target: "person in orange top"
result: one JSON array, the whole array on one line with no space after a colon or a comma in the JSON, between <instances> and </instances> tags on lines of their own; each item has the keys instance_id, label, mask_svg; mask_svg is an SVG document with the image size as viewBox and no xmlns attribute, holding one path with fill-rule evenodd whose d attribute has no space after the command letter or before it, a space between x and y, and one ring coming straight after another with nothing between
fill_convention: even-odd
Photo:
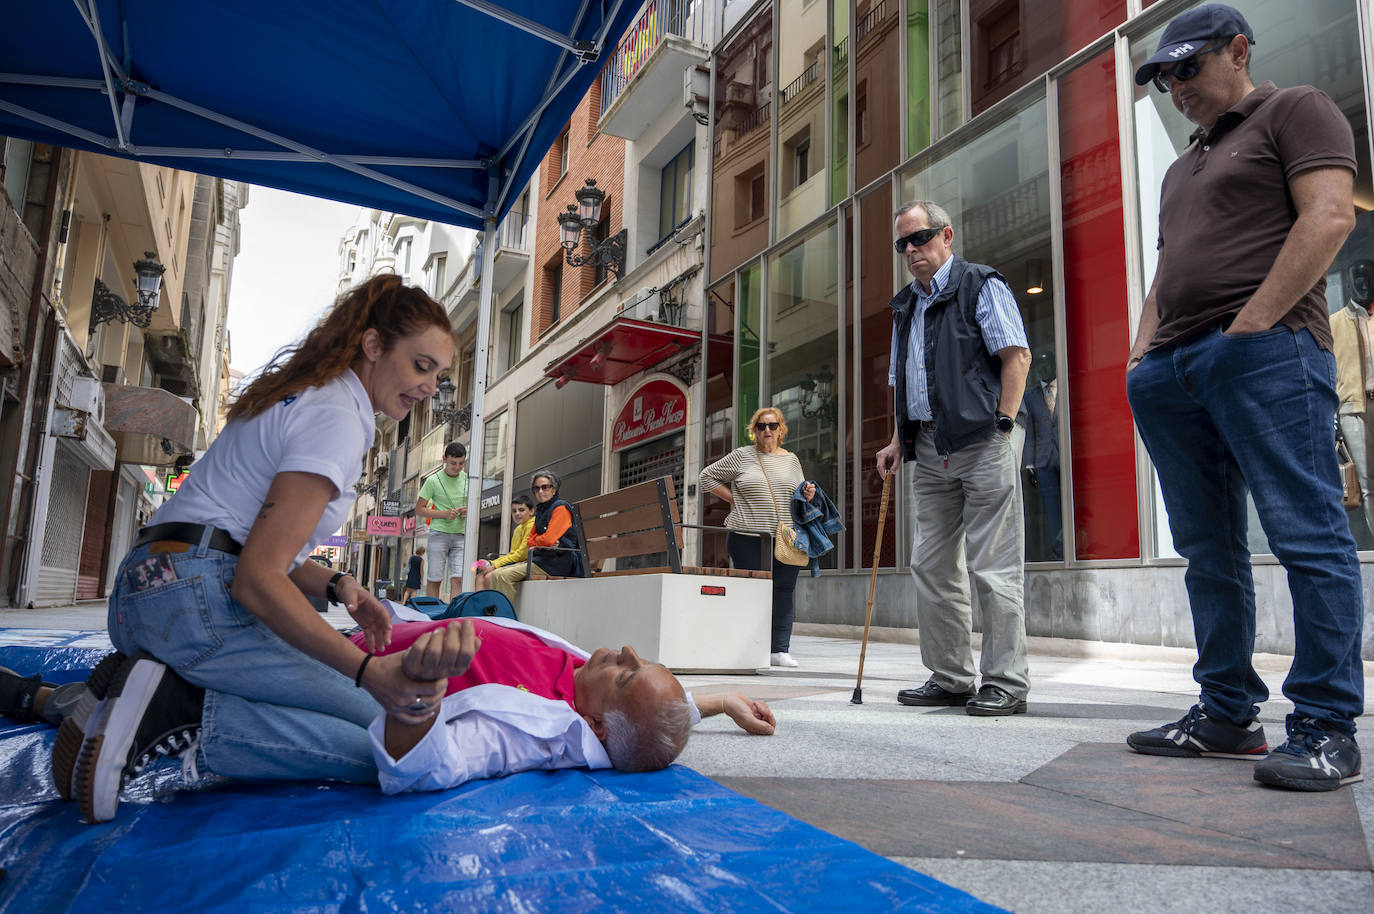
<instances>
[{"instance_id":1,"label":"person in orange top","mask_svg":"<svg viewBox=\"0 0 1374 914\"><path fill-rule=\"evenodd\" d=\"M514 563L493 569L487 585L503 593L514 602L516 585L524 579L542 577L582 577L587 573L583 566L578 532L573 528L571 506L557 495L562 479L551 470L542 469L531 476L531 489L536 501L533 523L527 541L528 561Z\"/></svg>"}]
</instances>

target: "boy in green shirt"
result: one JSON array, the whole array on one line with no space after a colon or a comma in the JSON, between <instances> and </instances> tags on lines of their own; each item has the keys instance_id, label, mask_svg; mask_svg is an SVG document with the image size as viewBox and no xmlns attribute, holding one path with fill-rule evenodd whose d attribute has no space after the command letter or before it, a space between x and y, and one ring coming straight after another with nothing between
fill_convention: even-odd
<instances>
[{"instance_id":1,"label":"boy in green shirt","mask_svg":"<svg viewBox=\"0 0 1374 914\"><path fill-rule=\"evenodd\" d=\"M450 597L460 592L463 570L468 488L468 476L465 471L466 449L460 442L451 442L445 447L443 468L426 479L420 490L415 510L416 517L429 519L430 525L427 548L426 595L438 598L447 567L450 580Z\"/></svg>"}]
</instances>

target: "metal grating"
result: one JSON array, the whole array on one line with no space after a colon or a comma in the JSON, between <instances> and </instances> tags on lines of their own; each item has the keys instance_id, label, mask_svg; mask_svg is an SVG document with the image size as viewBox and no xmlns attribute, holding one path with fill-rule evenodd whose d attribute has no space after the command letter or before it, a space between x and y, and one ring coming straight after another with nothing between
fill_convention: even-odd
<instances>
[{"instance_id":1,"label":"metal grating","mask_svg":"<svg viewBox=\"0 0 1374 914\"><path fill-rule=\"evenodd\" d=\"M66 445L60 444L54 449L52 476L40 563L40 578L34 605L50 605L68 603L74 598L81 546L90 471L86 464L70 452Z\"/></svg>"}]
</instances>

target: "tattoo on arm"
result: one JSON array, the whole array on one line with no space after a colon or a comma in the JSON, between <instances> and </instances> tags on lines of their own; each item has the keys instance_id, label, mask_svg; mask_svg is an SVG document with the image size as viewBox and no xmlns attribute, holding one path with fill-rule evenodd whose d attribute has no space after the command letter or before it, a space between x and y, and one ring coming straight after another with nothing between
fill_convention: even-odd
<instances>
[{"instance_id":1,"label":"tattoo on arm","mask_svg":"<svg viewBox=\"0 0 1374 914\"><path fill-rule=\"evenodd\" d=\"M270 509L274 506L275 502L264 503L256 520L262 520L266 518Z\"/></svg>"}]
</instances>

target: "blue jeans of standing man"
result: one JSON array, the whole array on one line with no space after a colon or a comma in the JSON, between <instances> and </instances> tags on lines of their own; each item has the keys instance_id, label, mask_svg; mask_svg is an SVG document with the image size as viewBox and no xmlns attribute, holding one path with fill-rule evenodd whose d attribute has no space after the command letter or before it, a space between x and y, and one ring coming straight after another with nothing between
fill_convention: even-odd
<instances>
[{"instance_id":1,"label":"blue jeans of standing man","mask_svg":"<svg viewBox=\"0 0 1374 914\"><path fill-rule=\"evenodd\" d=\"M1127 392L1137 425L1158 473L1175 548L1189 563L1185 574L1199 655L1194 671L1208 715L1243 724L1253 718L1269 693L1252 666L1256 623L1256 608L1247 534L1246 492L1250 491L1273 552L1287 570L1294 611L1295 656L1282 690L1296 708L1291 718L1314 718L1327 728L1352 736L1364 703L1361 646L1363 611L1359 565L1341 498L1341 482L1334 448L1335 362L1332 353L1320 349L1308 331L1294 332L1281 324L1261 333L1226 335L1219 326L1189 340L1148 354L1127 376Z\"/></svg>"},{"instance_id":2,"label":"blue jeans of standing man","mask_svg":"<svg viewBox=\"0 0 1374 914\"><path fill-rule=\"evenodd\" d=\"M109 606L109 632L114 645L124 654L144 650L205 691L198 763L202 770L240 779L316 780L333 779L375 784L377 774L366 727L381 709L370 694L342 675L287 644L229 594L239 558L202 544L169 555L177 580L140 589L126 572L150 555L155 543L133 549L124 559Z\"/></svg>"}]
</instances>

